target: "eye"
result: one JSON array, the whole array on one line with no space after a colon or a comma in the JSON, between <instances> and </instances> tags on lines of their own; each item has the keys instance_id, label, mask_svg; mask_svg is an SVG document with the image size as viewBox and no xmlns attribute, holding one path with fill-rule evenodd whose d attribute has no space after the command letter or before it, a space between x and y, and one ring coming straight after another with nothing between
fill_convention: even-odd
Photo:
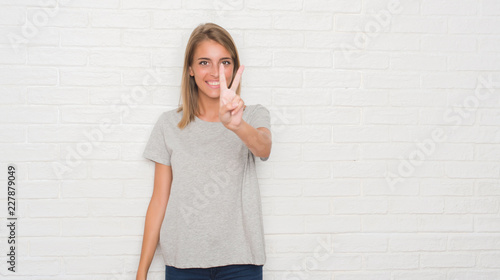
<instances>
[{"instance_id":1,"label":"eye","mask_svg":"<svg viewBox=\"0 0 500 280\"><path fill-rule=\"evenodd\" d=\"M229 65L232 63L229 61L224 61L222 62L226 64L224 65Z\"/></svg>"},{"instance_id":2,"label":"eye","mask_svg":"<svg viewBox=\"0 0 500 280\"><path fill-rule=\"evenodd\" d=\"M206 61L202 61L198 64L203 65L207 65L208 62Z\"/></svg>"}]
</instances>

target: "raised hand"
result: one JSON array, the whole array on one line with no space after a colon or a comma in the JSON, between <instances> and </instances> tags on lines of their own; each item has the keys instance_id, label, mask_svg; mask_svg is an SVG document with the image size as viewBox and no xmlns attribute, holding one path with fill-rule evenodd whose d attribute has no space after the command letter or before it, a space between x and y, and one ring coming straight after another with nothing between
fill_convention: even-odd
<instances>
[{"instance_id":1,"label":"raised hand","mask_svg":"<svg viewBox=\"0 0 500 280\"><path fill-rule=\"evenodd\" d=\"M219 67L220 106L219 111L219 118L223 125L227 128L233 130L237 129L241 123L243 111L244 107L245 107L244 102L236 93L236 90L240 82L242 74L245 66L241 65L236 74L232 83L231 88L228 88L225 76L224 65L221 63Z\"/></svg>"}]
</instances>

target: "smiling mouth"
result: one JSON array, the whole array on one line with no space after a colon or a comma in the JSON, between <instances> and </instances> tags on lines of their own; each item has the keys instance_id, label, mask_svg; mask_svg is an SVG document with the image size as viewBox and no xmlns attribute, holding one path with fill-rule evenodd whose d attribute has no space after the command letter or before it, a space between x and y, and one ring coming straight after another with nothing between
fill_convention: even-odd
<instances>
[{"instance_id":1,"label":"smiling mouth","mask_svg":"<svg viewBox=\"0 0 500 280\"><path fill-rule=\"evenodd\" d=\"M216 86L220 84L219 82L207 82L209 85Z\"/></svg>"}]
</instances>

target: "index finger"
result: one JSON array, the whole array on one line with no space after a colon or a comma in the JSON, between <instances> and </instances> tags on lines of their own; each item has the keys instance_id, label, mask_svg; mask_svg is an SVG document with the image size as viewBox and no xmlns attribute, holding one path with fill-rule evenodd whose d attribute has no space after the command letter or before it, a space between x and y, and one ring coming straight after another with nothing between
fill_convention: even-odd
<instances>
[{"instance_id":1,"label":"index finger","mask_svg":"<svg viewBox=\"0 0 500 280\"><path fill-rule=\"evenodd\" d=\"M219 67L219 85L221 89L227 89L227 85L225 77L225 73L223 64L221 63Z\"/></svg>"},{"instance_id":2,"label":"index finger","mask_svg":"<svg viewBox=\"0 0 500 280\"><path fill-rule=\"evenodd\" d=\"M236 74L232 84L231 87L232 90L236 91L237 88L240 82L242 74L244 70L244 65L241 65L238 70Z\"/></svg>"}]
</instances>

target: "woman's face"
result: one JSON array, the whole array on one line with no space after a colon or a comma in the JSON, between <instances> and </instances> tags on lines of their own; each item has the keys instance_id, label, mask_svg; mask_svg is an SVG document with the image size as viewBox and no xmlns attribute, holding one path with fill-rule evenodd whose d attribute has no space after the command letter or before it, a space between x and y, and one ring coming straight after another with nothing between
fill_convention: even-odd
<instances>
[{"instance_id":1,"label":"woman's face","mask_svg":"<svg viewBox=\"0 0 500 280\"><path fill-rule=\"evenodd\" d=\"M234 69L233 61L229 52L220 44L212 40L205 40L198 45L194 53L193 62L189 69L190 76L194 76L198 89L198 95L205 95L210 98L218 99L220 95L219 76L219 66L222 62L224 66L224 73L228 87L232 79L233 67Z\"/></svg>"}]
</instances>

